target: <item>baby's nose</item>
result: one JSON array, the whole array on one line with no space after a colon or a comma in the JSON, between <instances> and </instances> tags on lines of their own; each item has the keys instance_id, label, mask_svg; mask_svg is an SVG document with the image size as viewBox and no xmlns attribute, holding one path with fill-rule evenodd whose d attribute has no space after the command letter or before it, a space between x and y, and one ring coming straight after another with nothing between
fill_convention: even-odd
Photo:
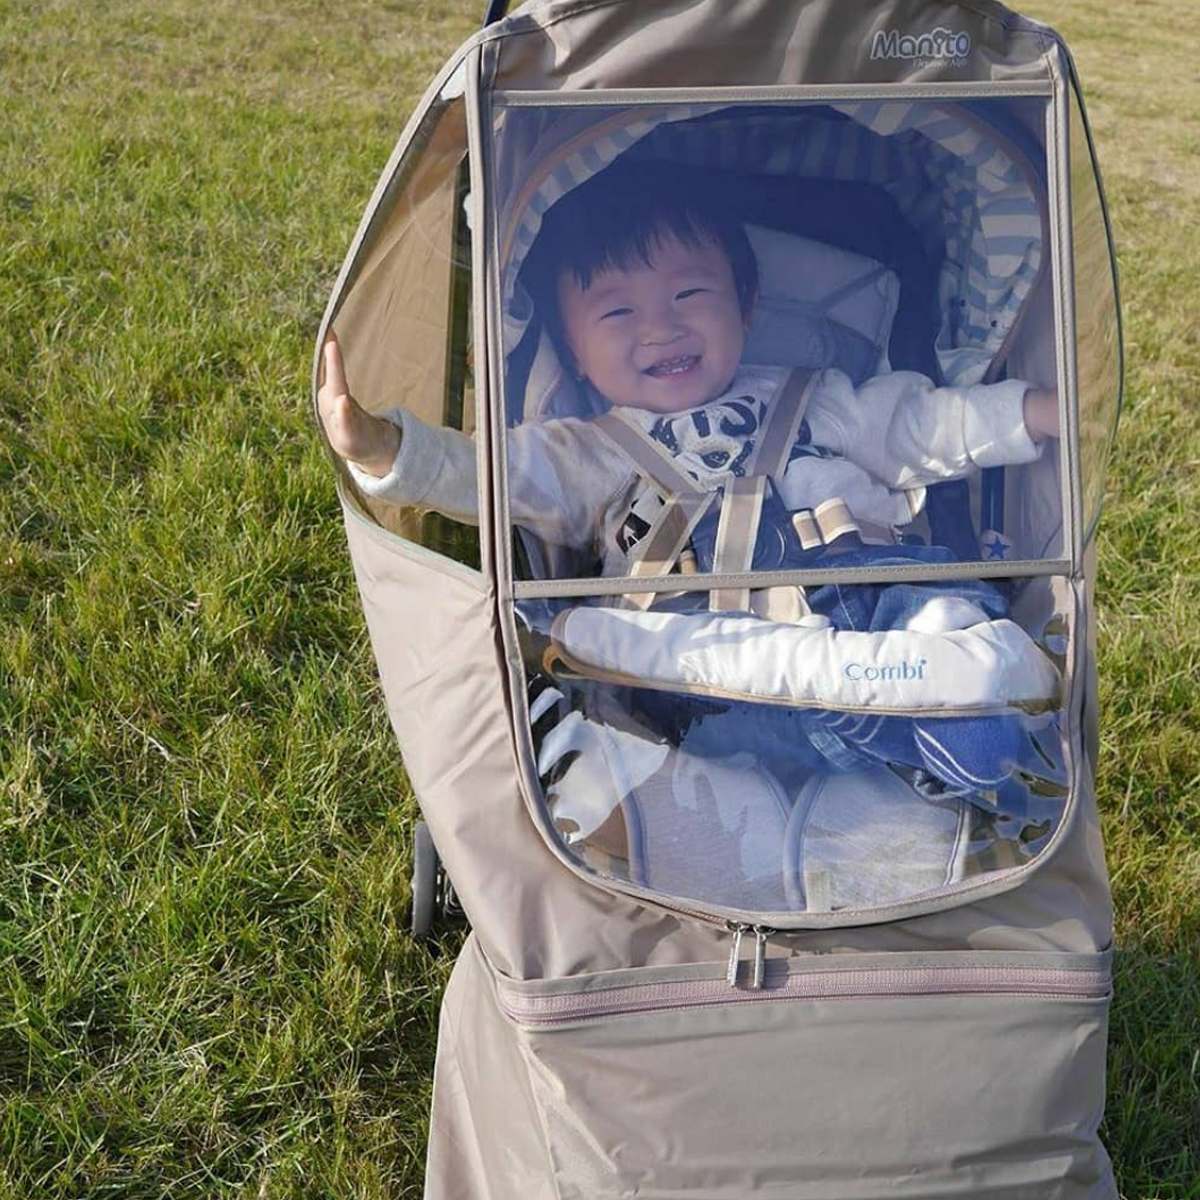
<instances>
[{"instance_id":1,"label":"baby's nose","mask_svg":"<svg viewBox=\"0 0 1200 1200\"><path fill-rule=\"evenodd\" d=\"M682 323L675 314L669 311L654 314L647 314L642 327L642 342L646 345L661 345L668 344L684 336L686 331Z\"/></svg>"}]
</instances>

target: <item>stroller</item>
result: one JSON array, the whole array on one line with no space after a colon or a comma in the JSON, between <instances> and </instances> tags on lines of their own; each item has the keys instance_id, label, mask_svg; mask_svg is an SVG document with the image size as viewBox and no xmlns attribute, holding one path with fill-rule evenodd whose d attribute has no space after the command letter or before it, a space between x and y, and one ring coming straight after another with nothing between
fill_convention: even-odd
<instances>
[{"instance_id":1,"label":"stroller","mask_svg":"<svg viewBox=\"0 0 1200 1200\"><path fill-rule=\"evenodd\" d=\"M440 900L472 923L442 1004L425 1195L430 1198L795 1198L1116 1196L1098 1129L1103 1110L1112 918L1092 780L1098 743L1092 597L1094 535L1120 400L1122 363L1114 255L1099 174L1072 60L1055 32L987 0L929 8L872 0L532 0L507 17L500 3L431 84L384 171L334 288L317 345L336 329L354 396L404 430L393 475L376 482L335 457L350 552L393 725L428 828L419 834L420 928ZM661 187L731 214L754 256L734 390L644 417L578 369L537 280L550 233L581 200ZM889 396L901 384L920 393L916 441L970 443L969 463L863 481L907 420L873 408L840 450L819 433L839 397ZM1011 418L1031 384L1057 391L1059 436L1032 446ZM704 357L681 352L644 370L670 388ZM604 495L601 535L568 517L592 491ZM652 271L654 243L599 266ZM555 471L528 448L568 445Z\"/></svg>"}]
</instances>

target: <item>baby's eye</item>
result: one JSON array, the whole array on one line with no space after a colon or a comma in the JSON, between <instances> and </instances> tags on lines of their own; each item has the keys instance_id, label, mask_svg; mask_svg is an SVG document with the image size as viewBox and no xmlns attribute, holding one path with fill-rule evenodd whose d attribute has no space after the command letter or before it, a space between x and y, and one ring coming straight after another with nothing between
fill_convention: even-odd
<instances>
[{"instance_id":1,"label":"baby's eye","mask_svg":"<svg viewBox=\"0 0 1200 1200\"><path fill-rule=\"evenodd\" d=\"M677 294L676 299L681 300L686 299L692 296L706 292L708 289L701 287L695 287L682 290Z\"/></svg>"},{"instance_id":2,"label":"baby's eye","mask_svg":"<svg viewBox=\"0 0 1200 1200\"><path fill-rule=\"evenodd\" d=\"M617 318L631 314L633 310L629 307L618 307L603 313L599 320L607 320L610 318Z\"/></svg>"}]
</instances>

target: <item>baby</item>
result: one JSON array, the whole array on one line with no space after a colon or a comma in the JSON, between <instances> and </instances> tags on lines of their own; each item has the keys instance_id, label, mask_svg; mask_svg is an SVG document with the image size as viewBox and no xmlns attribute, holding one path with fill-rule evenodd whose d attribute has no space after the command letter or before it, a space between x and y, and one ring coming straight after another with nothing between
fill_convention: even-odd
<instances>
[{"instance_id":1,"label":"baby","mask_svg":"<svg viewBox=\"0 0 1200 1200\"><path fill-rule=\"evenodd\" d=\"M766 412L789 376L787 368L750 365L741 361L757 295L757 263L742 225L720 209L667 187L646 188L608 172L550 208L522 276L564 366L598 407L616 409L704 489L712 491L745 472ZM909 523L923 506L925 484L969 475L981 467L1029 462L1040 454L1042 441L1058 434L1058 395L1017 381L961 388L937 387L920 373L896 371L855 386L843 371L831 368L818 372L786 469L772 479L785 509L793 514L838 496L861 525L889 531ZM622 450L587 420L569 417L521 423L507 432L512 521L548 543L583 551L608 576L627 574L636 544L650 528L664 501ZM428 426L401 408L377 417L363 410L349 393L337 343L332 336L324 350L325 379L317 400L328 438L364 492L405 505L420 505L477 524L475 445L458 431Z\"/></svg>"}]
</instances>

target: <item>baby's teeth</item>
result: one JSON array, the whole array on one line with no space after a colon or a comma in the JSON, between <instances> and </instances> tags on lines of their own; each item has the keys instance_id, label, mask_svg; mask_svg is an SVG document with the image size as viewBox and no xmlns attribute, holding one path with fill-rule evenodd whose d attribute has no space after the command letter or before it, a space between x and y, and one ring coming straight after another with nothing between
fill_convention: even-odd
<instances>
[{"instance_id":1,"label":"baby's teeth","mask_svg":"<svg viewBox=\"0 0 1200 1200\"><path fill-rule=\"evenodd\" d=\"M658 372L668 374L680 373L689 368L693 360L690 356L671 360L657 364L654 369Z\"/></svg>"}]
</instances>

